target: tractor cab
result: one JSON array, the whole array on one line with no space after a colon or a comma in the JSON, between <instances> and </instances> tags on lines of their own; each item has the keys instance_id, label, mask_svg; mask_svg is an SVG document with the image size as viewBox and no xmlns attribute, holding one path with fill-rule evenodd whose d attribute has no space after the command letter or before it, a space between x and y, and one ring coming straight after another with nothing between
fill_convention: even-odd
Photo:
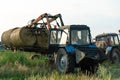
<instances>
[{"instance_id":1,"label":"tractor cab","mask_svg":"<svg viewBox=\"0 0 120 80\"><path fill-rule=\"evenodd\" d=\"M91 37L89 27L88 27L85 25L72 25L68 26L63 26L59 28L55 29L57 28L53 29L50 29L51 32L50 37L50 45L54 44L55 45L59 45L57 44L62 45L66 45L67 42L69 42L69 44L74 46L87 45L91 44Z\"/></svg>"},{"instance_id":2,"label":"tractor cab","mask_svg":"<svg viewBox=\"0 0 120 80\"><path fill-rule=\"evenodd\" d=\"M91 44L91 38L90 31L89 27L88 27L85 25L80 25L82 26L76 25L78 26L72 25L70 28L70 37L69 41L70 39L70 44L76 46L88 45Z\"/></svg>"},{"instance_id":3,"label":"tractor cab","mask_svg":"<svg viewBox=\"0 0 120 80\"><path fill-rule=\"evenodd\" d=\"M108 33L104 34L101 34L96 36L96 42L100 43L98 45L98 46L104 49L105 49L109 46L118 46L120 43L119 44L119 39L118 34L114 33Z\"/></svg>"},{"instance_id":4,"label":"tractor cab","mask_svg":"<svg viewBox=\"0 0 120 80\"><path fill-rule=\"evenodd\" d=\"M90 31L89 27L88 27L85 25L66 25L68 26L64 26L57 28L51 28L50 31L50 37L49 42L50 52L53 48L53 52L55 48L56 49L60 47L64 47L69 44L70 45L76 47L82 46L86 46L92 44L91 42L91 38Z\"/></svg>"}]
</instances>

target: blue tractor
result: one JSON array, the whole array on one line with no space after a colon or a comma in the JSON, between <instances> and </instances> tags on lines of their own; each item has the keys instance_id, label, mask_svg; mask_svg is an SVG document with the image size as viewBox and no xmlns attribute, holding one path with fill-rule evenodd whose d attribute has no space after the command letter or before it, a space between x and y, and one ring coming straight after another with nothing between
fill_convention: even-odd
<instances>
[{"instance_id":1,"label":"blue tractor","mask_svg":"<svg viewBox=\"0 0 120 80\"><path fill-rule=\"evenodd\" d=\"M106 33L104 34L100 34L96 36L96 42L99 48L101 48L105 54L106 54L109 59L110 59L111 63L120 63L120 44L118 34L114 33Z\"/></svg>"},{"instance_id":2,"label":"blue tractor","mask_svg":"<svg viewBox=\"0 0 120 80\"><path fill-rule=\"evenodd\" d=\"M91 40L91 36L90 29L87 25L69 25L65 26L62 26L56 29L50 29L50 33L49 46L49 54L53 55L54 57L55 63L57 67L57 69L61 72L65 73L72 72L74 71L75 67L80 67L82 71L89 71L93 73L95 72L99 63L101 63L107 58L104 52L100 49L96 47L97 46L93 44Z\"/></svg>"}]
</instances>

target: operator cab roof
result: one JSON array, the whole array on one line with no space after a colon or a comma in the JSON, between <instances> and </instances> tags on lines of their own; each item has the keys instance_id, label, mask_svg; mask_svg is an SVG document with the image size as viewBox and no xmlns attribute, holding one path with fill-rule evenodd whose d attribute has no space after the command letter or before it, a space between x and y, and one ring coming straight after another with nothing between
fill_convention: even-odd
<instances>
[{"instance_id":1,"label":"operator cab roof","mask_svg":"<svg viewBox=\"0 0 120 80\"><path fill-rule=\"evenodd\" d=\"M66 26L61 26L60 29L88 29L90 28L86 25L64 25Z\"/></svg>"},{"instance_id":2,"label":"operator cab roof","mask_svg":"<svg viewBox=\"0 0 120 80\"><path fill-rule=\"evenodd\" d=\"M95 37L98 38L96 37L101 37L112 36L116 36L118 34L114 33L107 33L103 34L100 34Z\"/></svg>"}]
</instances>

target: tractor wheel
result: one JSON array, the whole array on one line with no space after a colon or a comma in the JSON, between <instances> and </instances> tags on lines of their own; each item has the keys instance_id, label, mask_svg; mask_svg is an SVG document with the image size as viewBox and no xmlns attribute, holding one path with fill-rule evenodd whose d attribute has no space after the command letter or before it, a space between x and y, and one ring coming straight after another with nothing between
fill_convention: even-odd
<instances>
[{"instance_id":1,"label":"tractor wheel","mask_svg":"<svg viewBox=\"0 0 120 80\"><path fill-rule=\"evenodd\" d=\"M56 64L57 67L60 72L65 73L73 72L74 71L75 63L75 55L71 54L66 54L68 53L64 50L66 49L60 48L62 49L59 49L57 53Z\"/></svg>"},{"instance_id":2,"label":"tractor wheel","mask_svg":"<svg viewBox=\"0 0 120 80\"><path fill-rule=\"evenodd\" d=\"M119 63L120 61L120 53L118 49L114 48L111 53L111 59L112 63Z\"/></svg>"}]
</instances>

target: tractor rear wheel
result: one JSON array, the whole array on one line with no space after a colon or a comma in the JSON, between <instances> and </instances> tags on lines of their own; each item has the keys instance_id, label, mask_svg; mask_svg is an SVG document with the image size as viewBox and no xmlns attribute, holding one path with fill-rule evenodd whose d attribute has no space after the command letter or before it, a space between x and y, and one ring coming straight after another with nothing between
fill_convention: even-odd
<instances>
[{"instance_id":1,"label":"tractor rear wheel","mask_svg":"<svg viewBox=\"0 0 120 80\"><path fill-rule=\"evenodd\" d=\"M73 72L75 67L75 55L67 53L65 50L66 49L60 48L57 53L56 64L57 67L60 72L65 73Z\"/></svg>"},{"instance_id":2,"label":"tractor rear wheel","mask_svg":"<svg viewBox=\"0 0 120 80\"><path fill-rule=\"evenodd\" d=\"M112 63L119 63L120 61L120 53L118 49L114 48L111 53L111 59Z\"/></svg>"}]
</instances>

